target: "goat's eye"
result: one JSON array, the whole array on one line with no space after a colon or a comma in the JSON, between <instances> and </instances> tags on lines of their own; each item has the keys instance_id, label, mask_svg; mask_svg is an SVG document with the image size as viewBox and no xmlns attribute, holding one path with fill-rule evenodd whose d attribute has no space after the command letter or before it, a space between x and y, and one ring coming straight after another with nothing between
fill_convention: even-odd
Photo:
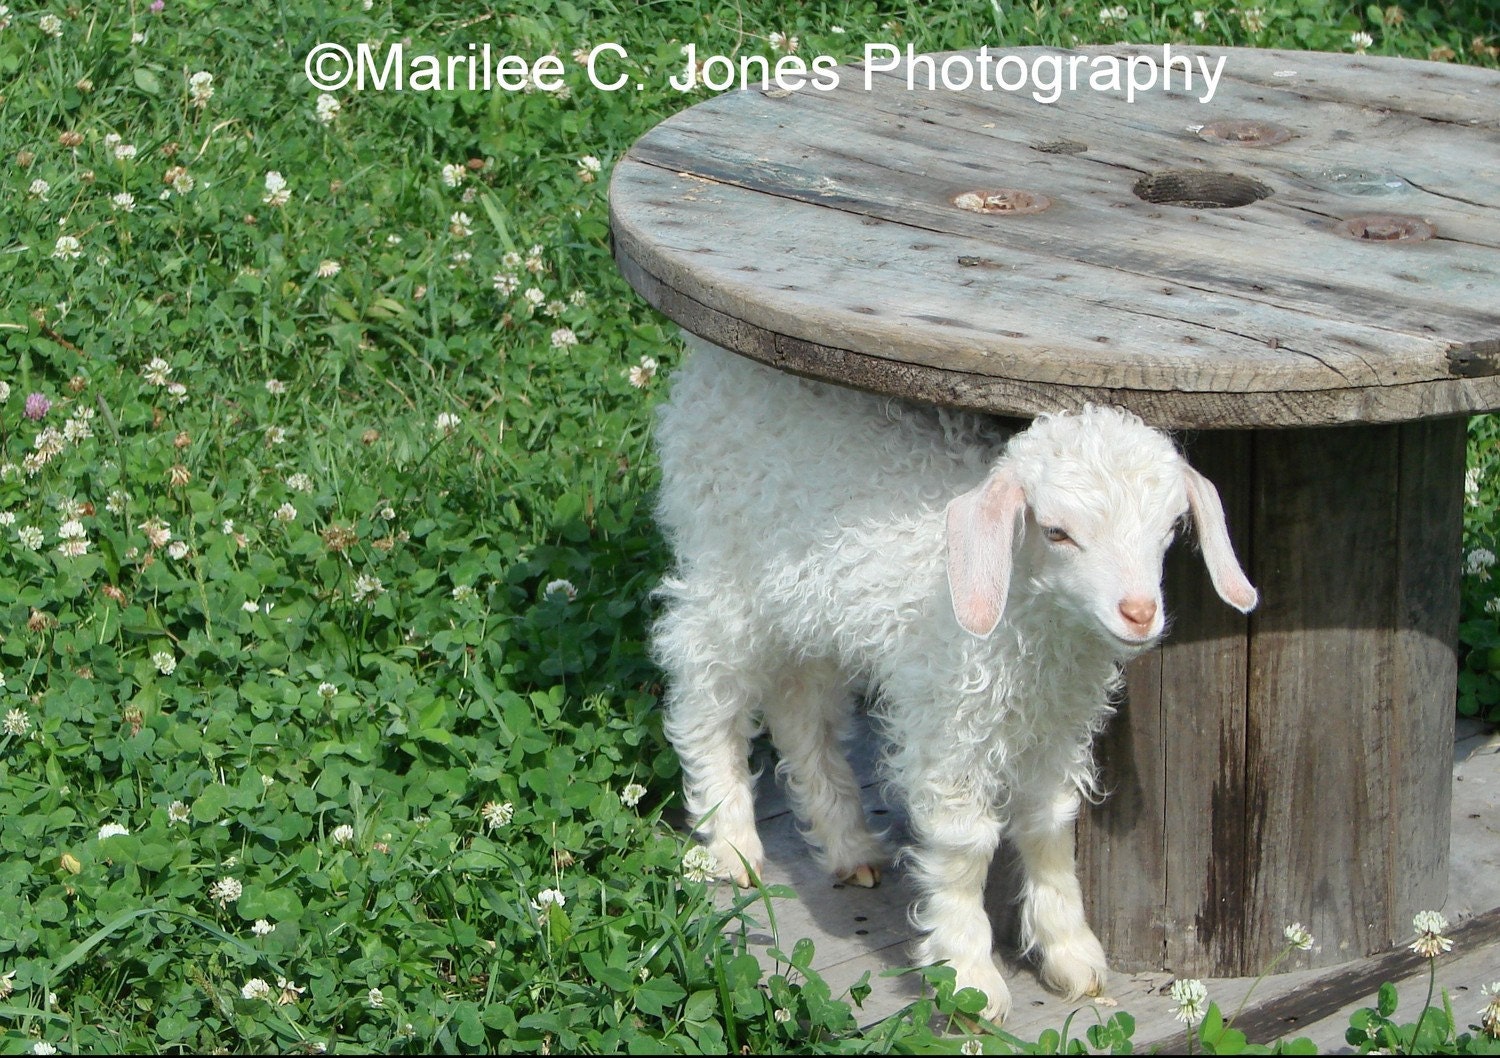
<instances>
[{"instance_id":1,"label":"goat's eye","mask_svg":"<svg viewBox=\"0 0 1500 1058\"><path fill-rule=\"evenodd\" d=\"M1050 542L1057 544L1075 543L1065 530L1059 527L1043 527L1043 536Z\"/></svg>"}]
</instances>

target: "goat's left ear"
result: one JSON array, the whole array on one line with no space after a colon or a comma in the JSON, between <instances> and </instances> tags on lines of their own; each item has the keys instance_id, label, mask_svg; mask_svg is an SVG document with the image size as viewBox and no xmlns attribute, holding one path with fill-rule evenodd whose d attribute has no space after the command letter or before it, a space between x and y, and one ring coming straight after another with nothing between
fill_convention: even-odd
<instances>
[{"instance_id":1,"label":"goat's left ear","mask_svg":"<svg viewBox=\"0 0 1500 1058\"><path fill-rule=\"evenodd\" d=\"M1243 613L1250 613L1259 602L1258 592L1251 584L1238 563L1227 530L1225 515L1217 490L1209 480L1184 463L1184 476L1190 511L1193 518L1202 555L1217 593L1227 603Z\"/></svg>"},{"instance_id":2,"label":"goat's left ear","mask_svg":"<svg viewBox=\"0 0 1500 1058\"><path fill-rule=\"evenodd\" d=\"M1011 578L1016 530L1026 504L1023 488L1005 468L997 468L978 487L952 500L946 508L947 575L954 613L963 629L980 638L991 635L1003 615Z\"/></svg>"}]
</instances>

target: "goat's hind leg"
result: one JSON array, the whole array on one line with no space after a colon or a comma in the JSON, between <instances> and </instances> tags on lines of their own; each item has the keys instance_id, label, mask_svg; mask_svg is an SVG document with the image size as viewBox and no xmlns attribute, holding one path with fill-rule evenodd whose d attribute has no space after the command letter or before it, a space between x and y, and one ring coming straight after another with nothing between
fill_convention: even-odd
<instances>
[{"instance_id":1,"label":"goat's hind leg","mask_svg":"<svg viewBox=\"0 0 1500 1058\"><path fill-rule=\"evenodd\" d=\"M765 666L756 649L752 618L727 611L723 602L734 594L679 582L667 585L668 607L653 629L653 650L669 681L665 699L665 733L679 755L684 774L684 796L688 814L715 859L717 873L743 887L763 870L764 854L755 819L753 780L749 767L749 748L758 726L756 712L762 694Z\"/></svg>"},{"instance_id":2,"label":"goat's hind leg","mask_svg":"<svg viewBox=\"0 0 1500 1058\"><path fill-rule=\"evenodd\" d=\"M1022 939L1024 947L1040 949L1041 959L1040 973L1044 984L1071 999L1103 993L1107 976L1106 958L1100 943L1086 921L1076 870L1073 827L1080 804L1078 792L1070 787L1049 798L1028 798L1017 804L1012 836L1025 870L1022 915Z\"/></svg>"},{"instance_id":3,"label":"goat's hind leg","mask_svg":"<svg viewBox=\"0 0 1500 1058\"><path fill-rule=\"evenodd\" d=\"M782 666L768 690L764 708L771 736L781 759L777 770L784 778L796 813L806 826L805 836L818 851L819 861L837 878L866 888L879 884L881 865L889 858L884 845L868 828L860 796L860 788L843 749L853 711L853 699L845 676L833 662L814 660Z\"/></svg>"}]
</instances>

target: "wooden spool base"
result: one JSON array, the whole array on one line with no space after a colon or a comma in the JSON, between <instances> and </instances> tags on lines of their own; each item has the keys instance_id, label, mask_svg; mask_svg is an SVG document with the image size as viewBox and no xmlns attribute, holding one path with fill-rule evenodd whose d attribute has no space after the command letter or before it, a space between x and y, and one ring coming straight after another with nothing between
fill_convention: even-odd
<instances>
[{"instance_id":1,"label":"wooden spool base","mask_svg":"<svg viewBox=\"0 0 1500 1058\"><path fill-rule=\"evenodd\" d=\"M1447 889L1465 438L1463 419L1267 432L1213 430L1184 438L1190 461L1219 485L1241 559L1263 602L1247 619L1216 598L1196 552L1180 542L1169 557L1165 592L1172 623L1163 647L1131 665L1127 699L1096 750L1110 797L1079 821L1079 863L1091 921L1116 971L1168 969L1187 976L1255 976L1283 949L1283 927L1298 921L1313 933L1318 947L1281 963L1279 969L1332 965L1389 949L1410 939L1413 913L1442 905Z\"/></svg>"}]
</instances>

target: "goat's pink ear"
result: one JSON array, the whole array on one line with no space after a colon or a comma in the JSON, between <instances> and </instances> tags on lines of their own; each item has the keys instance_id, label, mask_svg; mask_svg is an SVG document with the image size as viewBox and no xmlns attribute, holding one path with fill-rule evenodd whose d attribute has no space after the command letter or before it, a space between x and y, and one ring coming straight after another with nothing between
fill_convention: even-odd
<instances>
[{"instance_id":1,"label":"goat's pink ear","mask_svg":"<svg viewBox=\"0 0 1500 1058\"><path fill-rule=\"evenodd\" d=\"M1225 602L1243 613L1249 613L1259 602L1258 592L1251 584L1238 563L1228 533L1224 511L1216 488L1210 481L1191 467L1185 467L1185 482L1188 499L1202 555L1216 591Z\"/></svg>"},{"instance_id":2,"label":"goat's pink ear","mask_svg":"<svg viewBox=\"0 0 1500 1058\"><path fill-rule=\"evenodd\" d=\"M947 576L954 611L960 625L974 636L987 637L994 631L1003 614L1011 577L1017 524L1025 508L1024 491L1003 468L991 472L983 484L949 502L946 511Z\"/></svg>"}]
</instances>

